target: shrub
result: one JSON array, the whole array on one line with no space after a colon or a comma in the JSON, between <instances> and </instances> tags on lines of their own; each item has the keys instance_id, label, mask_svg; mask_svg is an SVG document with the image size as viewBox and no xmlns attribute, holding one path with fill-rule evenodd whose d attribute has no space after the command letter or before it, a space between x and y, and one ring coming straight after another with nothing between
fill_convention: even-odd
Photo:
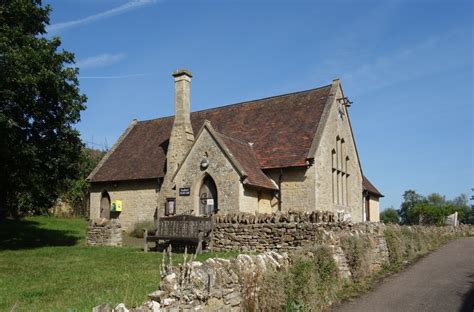
<instances>
[{"instance_id":1,"label":"shrub","mask_svg":"<svg viewBox=\"0 0 474 312\"><path fill-rule=\"evenodd\" d=\"M287 274L285 272L271 271L271 270L264 273L262 277L262 282L258 292L258 311L284 311L286 303L285 282Z\"/></svg>"},{"instance_id":2,"label":"shrub","mask_svg":"<svg viewBox=\"0 0 474 312\"><path fill-rule=\"evenodd\" d=\"M388 223L397 224L401 221L400 220L399 214L397 210L393 208L386 208L380 215L380 219L383 223L390 224Z\"/></svg>"},{"instance_id":3,"label":"shrub","mask_svg":"<svg viewBox=\"0 0 474 312\"><path fill-rule=\"evenodd\" d=\"M144 229L147 229L149 233L150 232L155 232L156 230L156 223L155 225L154 221L142 221L134 224L134 226L132 230L129 234L130 236L139 238L143 238L144 236Z\"/></svg>"}]
</instances>

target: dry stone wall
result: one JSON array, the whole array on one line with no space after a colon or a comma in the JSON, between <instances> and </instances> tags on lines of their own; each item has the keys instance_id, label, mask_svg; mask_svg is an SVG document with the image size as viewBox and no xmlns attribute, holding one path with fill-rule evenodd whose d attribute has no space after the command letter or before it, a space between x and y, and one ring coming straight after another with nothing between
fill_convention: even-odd
<instances>
[{"instance_id":1,"label":"dry stone wall","mask_svg":"<svg viewBox=\"0 0 474 312\"><path fill-rule=\"evenodd\" d=\"M86 237L87 245L90 246L110 246L115 247L122 246L122 228L120 222L116 219L106 220L108 219L97 219L93 220L90 220L87 227Z\"/></svg>"},{"instance_id":2,"label":"dry stone wall","mask_svg":"<svg viewBox=\"0 0 474 312\"><path fill-rule=\"evenodd\" d=\"M296 211L287 213L261 214L254 215L241 213L237 214L219 215L214 216L214 225L212 245L212 250L219 251L237 250L246 252L249 251L264 251L268 250L281 251L289 251L310 245L314 245L322 230L337 231L353 226L343 220L343 216L330 212L325 212L317 211L309 213Z\"/></svg>"},{"instance_id":3,"label":"dry stone wall","mask_svg":"<svg viewBox=\"0 0 474 312\"><path fill-rule=\"evenodd\" d=\"M139 307L127 309L122 303L114 309L104 306L98 306L95 311L143 312L148 311L254 311L259 310L259 293L263 286L264 276L268 273L282 271L283 275L295 262L293 255L304 254L309 255L320 247L328 248L336 264L339 285L343 285L345 280L350 279L356 281L371 275L381 270L383 266L392 263L395 250L390 249L388 232L397 233L392 239L398 240L399 236L412 237L408 244L424 244L416 238L447 240L464 235L474 235L474 226L434 227L386 225L378 223L365 223L353 224L340 220L336 215L325 213L311 214L294 213L282 215L264 215L250 216L243 214L214 217L216 230L226 238L219 238L224 250L242 250L246 249L254 251L269 249L279 244L282 248L274 248L280 252L268 250L256 255L241 254L236 259L209 259L203 262L195 261L194 255L190 258L185 254L184 264L172 267L170 251L163 255L161 274L160 289L148 295L150 299ZM281 240L285 234L299 239L298 245L289 239L286 246ZM353 258L358 255L364 257L361 268ZM251 240L260 240L268 243L251 244ZM409 254L403 254L402 261L410 260ZM244 239L248 240L247 245L252 247L244 247ZM364 248L357 251L353 248Z\"/></svg>"}]
</instances>

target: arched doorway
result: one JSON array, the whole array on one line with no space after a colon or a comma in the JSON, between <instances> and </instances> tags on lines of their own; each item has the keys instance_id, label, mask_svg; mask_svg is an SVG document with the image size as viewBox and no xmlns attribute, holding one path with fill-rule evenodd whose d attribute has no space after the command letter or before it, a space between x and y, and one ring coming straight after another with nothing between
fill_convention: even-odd
<instances>
[{"instance_id":1,"label":"arched doorway","mask_svg":"<svg viewBox=\"0 0 474 312\"><path fill-rule=\"evenodd\" d=\"M206 176L203 181L199 193L199 213L202 215L209 215L217 213L218 209L217 187L214 181L210 176Z\"/></svg>"},{"instance_id":2,"label":"arched doorway","mask_svg":"<svg viewBox=\"0 0 474 312\"><path fill-rule=\"evenodd\" d=\"M101 196L100 209L100 217L103 218L109 219L110 217L110 208L111 206L110 197L107 191L103 191Z\"/></svg>"}]
</instances>

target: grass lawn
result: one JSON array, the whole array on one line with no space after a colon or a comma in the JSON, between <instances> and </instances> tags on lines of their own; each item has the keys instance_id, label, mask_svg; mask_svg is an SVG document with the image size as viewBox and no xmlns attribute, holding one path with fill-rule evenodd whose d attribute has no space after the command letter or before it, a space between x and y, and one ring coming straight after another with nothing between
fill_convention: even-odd
<instances>
[{"instance_id":1,"label":"grass lawn","mask_svg":"<svg viewBox=\"0 0 474 312\"><path fill-rule=\"evenodd\" d=\"M91 311L93 307L102 303L109 303L113 306L123 301L128 307L140 304L146 299L146 295L159 287L159 270L162 254L154 252L145 253L137 247L114 248L110 247L86 247L84 241L86 222L82 219L70 219L47 217L32 217L19 221L8 220L0 222L0 311L9 311L16 305L16 311ZM224 257L235 257L235 253L206 253L199 256L198 261L215 256ZM180 261L181 255L176 255L175 263Z\"/></svg>"}]
</instances>

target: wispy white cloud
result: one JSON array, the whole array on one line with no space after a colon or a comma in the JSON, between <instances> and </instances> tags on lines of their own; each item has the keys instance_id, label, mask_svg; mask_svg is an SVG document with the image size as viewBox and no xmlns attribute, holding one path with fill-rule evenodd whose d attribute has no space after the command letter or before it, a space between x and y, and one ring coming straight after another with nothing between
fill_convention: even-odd
<instances>
[{"instance_id":1,"label":"wispy white cloud","mask_svg":"<svg viewBox=\"0 0 474 312\"><path fill-rule=\"evenodd\" d=\"M118 54L103 54L86 58L78 61L75 65L75 66L80 68L81 69L87 69L92 68L103 67L111 65L119 62L123 60L126 56L123 52Z\"/></svg>"},{"instance_id":2,"label":"wispy white cloud","mask_svg":"<svg viewBox=\"0 0 474 312\"><path fill-rule=\"evenodd\" d=\"M155 3L159 0L132 0L119 6L106 11L102 12L83 18L66 22L58 23L50 25L46 28L48 33L56 33L62 30L69 28L75 27L102 19L125 13L125 12L142 7L149 4Z\"/></svg>"},{"instance_id":3,"label":"wispy white cloud","mask_svg":"<svg viewBox=\"0 0 474 312\"><path fill-rule=\"evenodd\" d=\"M152 75L149 73L140 73L136 74L120 75L102 76L79 76L80 79L123 79L141 77L148 76Z\"/></svg>"},{"instance_id":4,"label":"wispy white cloud","mask_svg":"<svg viewBox=\"0 0 474 312\"><path fill-rule=\"evenodd\" d=\"M424 77L458 68L473 66L473 60L470 56L470 52L465 50L459 43L469 36L462 30L454 30L428 38L416 44L379 56L368 62L349 67L349 70L341 73L341 76L347 85L353 88L354 93L359 93L363 90L368 91L382 88L408 81L420 79Z\"/></svg>"}]
</instances>

